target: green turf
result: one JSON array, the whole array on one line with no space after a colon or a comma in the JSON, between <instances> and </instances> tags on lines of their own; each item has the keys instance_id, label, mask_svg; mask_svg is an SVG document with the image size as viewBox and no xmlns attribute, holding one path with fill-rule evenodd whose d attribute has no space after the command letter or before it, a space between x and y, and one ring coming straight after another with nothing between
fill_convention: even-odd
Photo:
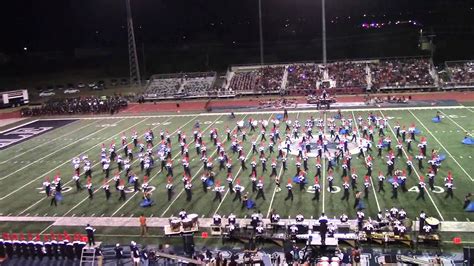
<instances>
[{"instance_id":1,"label":"green turf","mask_svg":"<svg viewBox=\"0 0 474 266\"><path fill-rule=\"evenodd\" d=\"M112 187L113 197L107 202L101 187L104 175L100 169L99 156L101 143L108 145L114 140L120 148L120 137L124 131L129 137L133 128L141 134L151 127L158 138L160 129L167 129L171 134L179 128L186 133L188 141L192 141L192 128L197 119L201 121L204 141L208 144L208 151L214 158L214 167L217 179L225 186L226 171L218 171L217 155L209 139L209 130L216 127L224 140L226 125L234 129L236 121L242 118L266 119L275 114L269 112L249 115L240 115L233 121L226 115L179 116L138 118L102 118L95 120L81 120L4 150L0 154L0 211L2 215L57 216L137 216L143 213L148 216L165 217L178 213L182 208L205 217L210 217L216 212L227 215L231 212L241 217L248 216L254 211L241 209L239 201L232 202L234 194L226 193L223 202L213 202L214 191L203 192L200 177L202 173L202 164L195 154L194 144L190 144L191 168L193 176L193 201L187 203L181 179L182 169L176 135L172 135L175 179L175 195L170 203L166 198L166 173L160 173L158 165L152 172L149 183L157 189L152 193L155 204L150 208L140 209L141 193L128 194L126 203L118 202L118 196ZM390 111L373 111L377 115L389 117L391 126L397 121L407 126L414 122L423 134L428 140L428 150L436 149L449 157L443 163L436 181L437 186L444 187L443 179L449 170L453 172L455 188L455 199L444 199L445 195L428 191L425 201L421 200L415 201L417 194L413 192L400 193L397 201L390 200L391 193L389 184L385 184L386 193L377 193L371 188L365 210L367 215L375 216L378 211L388 209L393 206L405 208L411 217L417 216L422 209L430 215L447 220L474 220L473 214L465 212L461 208L465 194L473 191L473 182L472 147L461 145L465 130L474 132L473 109L442 109L443 113L448 116L439 125L430 121L437 111L433 109L411 111L403 109ZM294 186L294 202L284 200L286 193L286 180L295 174L295 162L291 154L286 172L280 172L280 163L277 169L281 175L282 191L274 193L275 186L274 179L269 177L270 171L264 175L265 192L266 200L257 200L257 208L265 215L273 208L284 217L300 214L317 217L324 210L330 217L338 216L343 212L351 217L355 216L353 192L348 202L341 202L342 193L330 193L323 188L319 202L310 200L313 195ZM73 172L71 158L86 152L94 161L93 184L96 191L93 201L88 199L87 191L76 192L71 179ZM60 170L64 185L73 187L71 192L65 193L63 202L57 207L51 207L39 188L45 176L53 177ZM233 162L233 174L250 193L251 198L255 198L255 194L251 192L250 165L253 155L249 155L247 162L249 170L241 172L239 159L229 151ZM374 148L374 169L372 179L376 190L378 170L386 172L385 157L378 159ZM353 155L353 165L359 176L358 186L361 190L366 169L362 160ZM290 113L291 120L297 119L302 122L311 116L325 118L320 112L309 113ZM426 176L426 171L415 170L407 182L409 188L417 185L418 174ZM313 185L314 167L314 158L309 159L308 185ZM367 117L367 112L355 111L342 111L345 117ZM342 183L340 168L334 171L335 185L341 187ZM396 168L405 169L406 155L397 159ZM142 178L137 160L132 168ZM248 140L258 137L260 133L248 133ZM244 151L250 151L251 144L247 141L244 145ZM276 154L270 155L267 151L269 171L271 160ZM34 227L40 231L48 227L43 225ZM385 134L395 137L392 131L387 130ZM231 143L225 142L225 147L228 151ZM284 122L280 126L280 132L284 131ZM117 164L112 164L112 174ZM3 231L11 227L3 225ZM163 127L162 122L170 122ZM335 114L328 113L326 118Z\"/></svg>"}]
</instances>

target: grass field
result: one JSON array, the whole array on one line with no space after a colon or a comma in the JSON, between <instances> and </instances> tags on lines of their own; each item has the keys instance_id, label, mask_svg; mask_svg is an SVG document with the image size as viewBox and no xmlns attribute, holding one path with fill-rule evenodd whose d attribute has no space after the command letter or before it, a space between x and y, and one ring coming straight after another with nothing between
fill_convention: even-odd
<instances>
[{"instance_id":1,"label":"grass field","mask_svg":"<svg viewBox=\"0 0 474 266\"><path fill-rule=\"evenodd\" d=\"M178 129L186 133L188 142L192 141L193 125L199 119L209 154L215 158L214 168L217 179L226 185L226 171L218 171L217 153L209 140L209 129L218 128L221 139L225 139L225 127L233 128L238 120L252 118L257 120L268 119L273 116L274 111L248 114L237 114L237 119L231 120L227 114L196 114L140 117L84 118L2 150L0 156L0 216L99 216L107 217L138 216L143 213L148 216L165 217L176 215L183 208L202 217L211 217L215 212L226 216L231 212L240 217L250 216L253 210L241 209L238 201L232 202L233 195L225 191L222 202L213 202L214 192L203 193L200 177L203 171L202 164L194 150L194 143L190 144L191 170L193 177L193 202L187 202L183 188L181 158L176 133ZM378 211L393 207L404 207L410 217L416 217L422 209L430 215L446 221L474 221L474 214L463 211L462 207L465 194L474 191L474 180L473 147L461 144L466 131L474 134L474 108L439 108L444 118L440 124L430 121L438 109L410 109L372 110L375 115L389 118L390 126L386 133L395 139L393 127L397 121L408 127L413 122L421 132L417 139L424 135L428 141L428 155L433 148L447 155L436 178L437 191L427 191L425 199L416 201L417 192L399 192L398 200L392 201L390 183L385 184L385 193L376 193L378 171L386 172L385 158L376 158L377 133L373 147L374 169L372 177L373 186L366 204L366 215L375 217ZM120 138L124 132L129 138L134 128L142 135L148 128L152 128L157 138L161 129L167 129L172 135L174 166L174 198L168 203L166 196L166 175L159 171L159 162L152 171L148 184L156 188L153 192L154 206L140 209L141 193L128 193L126 202L118 202L118 194L111 185L112 197L108 202L101 187L104 175L101 170L100 159L100 149L103 142L108 146L114 139L121 154ZM345 213L355 218L353 191L348 202L340 200L343 192L331 193L327 190L326 171L322 171L321 185L325 188L321 192L320 201L311 201L313 195L294 186L295 201L285 201L286 191L284 187L287 179L294 176L295 171L294 157L289 154L288 171L282 171L280 161L277 168L282 181L282 192L276 192L273 178L269 177L271 170L264 177L266 200L256 199L256 207L266 216L272 208L285 217L301 214L317 217L323 211L330 217ZM93 161L93 184L95 193L93 201L88 199L87 189L77 193L71 178L73 174L72 158L86 153ZM59 170L64 186L73 188L64 194L64 200L56 207L50 205L50 200L40 193L45 176L53 177ZM233 162L233 173L254 199L249 178L251 156L248 152L247 171L241 171L238 157L230 152L230 142L225 142L225 147ZM327 119L335 114L304 111L289 112L291 121L297 119L302 123L311 116ZM455 199L444 199L444 178L449 170L453 173L455 188ZM352 167L357 169L359 177L358 185L361 189L366 170L362 160L353 155ZM417 185L419 175L426 176L426 169L420 172L414 159L415 170L406 182L409 189ZM347 118L367 117L368 111L349 110L342 113ZM414 154L404 153L404 158L397 158L396 168L405 169L406 155L416 156L417 152L416 141L413 146ZM315 171L313 158L309 160L308 185L312 185ZM338 166L334 173L335 186L342 187L341 170ZM142 180L138 161L136 155L132 167ZM39 223L33 229L40 231L48 228L49 224ZM243 144L246 152L251 150L251 141ZM267 151L269 170L271 161L277 154L270 155ZM284 131L285 123L280 123L280 132ZM249 133L247 137L250 141L256 135ZM112 163L112 173L116 171L116 164ZM7 230L10 226L2 225L2 229ZM82 185L86 183L85 179L81 179Z\"/></svg>"}]
</instances>

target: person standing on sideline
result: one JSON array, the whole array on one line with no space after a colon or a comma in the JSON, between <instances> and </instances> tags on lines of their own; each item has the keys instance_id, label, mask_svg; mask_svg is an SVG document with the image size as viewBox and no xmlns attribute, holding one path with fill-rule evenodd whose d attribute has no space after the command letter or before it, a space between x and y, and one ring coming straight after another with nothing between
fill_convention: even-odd
<instances>
[{"instance_id":1,"label":"person standing on sideline","mask_svg":"<svg viewBox=\"0 0 474 266\"><path fill-rule=\"evenodd\" d=\"M140 228L140 236L142 236L142 237L146 235L148 235L147 229L146 218L143 213L139 218Z\"/></svg>"},{"instance_id":2,"label":"person standing on sideline","mask_svg":"<svg viewBox=\"0 0 474 266\"><path fill-rule=\"evenodd\" d=\"M91 224L87 224L86 228L85 229L87 235L88 241L89 246L95 246L94 233L96 229L91 226L89 225Z\"/></svg>"}]
</instances>

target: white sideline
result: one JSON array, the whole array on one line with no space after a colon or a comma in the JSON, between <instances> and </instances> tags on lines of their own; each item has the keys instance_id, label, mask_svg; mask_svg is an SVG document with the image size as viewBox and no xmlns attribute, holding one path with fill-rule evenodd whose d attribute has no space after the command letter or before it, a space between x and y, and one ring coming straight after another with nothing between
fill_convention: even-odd
<instances>
[{"instance_id":1,"label":"white sideline","mask_svg":"<svg viewBox=\"0 0 474 266\"><path fill-rule=\"evenodd\" d=\"M178 117L189 117L197 115L202 116L213 116L230 115L230 112L212 112L210 113L204 113L174 114L152 115L141 115L119 116L105 116L83 117L75 117L53 118L46 120L80 119L83 120L110 119L137 118L157 118ZM439 106L435 107L431 106L421 107L392 107L370 108L361 108L343 109L341 110L347 112L354 111L385 111L408 110L432 110L433 108L440 109L470 109L465 106L460 105L458 106ZM256 111L248 112L244 111L238 112L234 112L235 115L247 115L270 114L274 114L278 110L269 110L267 111ZM299 113L314 113L320 110L288 110L288 114ZM324 111L333 113L339 111L335 109L326 110Z\"/></svg>"}]
</instances>

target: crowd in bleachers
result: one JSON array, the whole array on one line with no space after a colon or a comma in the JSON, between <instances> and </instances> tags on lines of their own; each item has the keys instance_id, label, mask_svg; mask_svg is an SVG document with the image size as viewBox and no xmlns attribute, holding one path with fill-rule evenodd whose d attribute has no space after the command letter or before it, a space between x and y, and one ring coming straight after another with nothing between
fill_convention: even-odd
<instances>
[{"instance_id":1,"label":"crowd in bleachers","mask_svg":"<svg viewBox=\"0 0 474 266\"><path fill-rule=\"evenodd\" d=\"M447 74L447 78L441 81L447 83L451 85L472 86L474 85L474 61L468 61L466 62L453 62L447 63L447 67L446 70Z\"/></svg>"},{"instance_id":2,"label":"crowd in bleachers","mask_svg":"<svg viewBox=\"0 0 474 266\"><path fill-rule=\"evenodd\" d=\"M212 76L210 77L197 77L187 80L184 81L183 89L183 93L188 96L198 96L207 95L207 94L211 87L216 77Z\"/></svg>"},{"instance_id":3,"label":"crowd in bleachers","mask_svg":"<svg viewBox=\"0 0 474 266\"><path fill-rule=\"evenodd\" d=\"M329 78L336 81L336 87L341 88L367 87L367 78L366 65L365 63L343 62L336 62L327 64L327 67Z\"/></svg>"},{"instance_id":4,"label":"crowd in bleachers","mask_svg":"<svg viewBox=\"0 0 474 266\"><path fill-rule=\"evenodd\" d=\"M315 64L301 64L299 65L292 65L288 66L288 76L287 89L290 90L296 89L301 90L312 90L316 89L316 82L322 79L323 73L319 66Z\"/></svg>"},{"instance_id":5,"label":"crowd in bleachers","mask_svg":"<svg viewBox=\"0 0 474 266\"><path fill-rule=\"evenodd\" d=\"M215 72L206 72L204 73L184 73L162 76L152 76L144 94L144 98L151 98L156 99L171 98L180 96L189 97L194 97L207 96L209 91L214 83L216 76Z\"/></svg>"},{"instance_id":6,"label":"crowd in bleachers","mask_svg":"<svg viewBox=\"0 0 474 266\"><path fill-rule=\"evenodd\" d=\"M253 91L256 86L257 82L257 75L255 69L254 71L242 72L235 72L235 73L233 77L230 81L229 89L233 91Z\"/></svg>"},{"instance_id":7,"label":"crowd in bleachers","mask_svg":"<svg viewBox=\"0 0 474 266\"><path fill-rule=\"evenodd\" d=\"M171 99L185 97L210 97L246 94L274 93L278 92L282 95L307 95L317 93L317 89L328 89L337 90L341 93L356 94L370 86L375 91L382 89L398 89L423 87L428 88L437 86L439 80L442 85L459 86L474 85L474 62L453 62L447 65L446 71L441 72L437 75L434 70L433 64L429 58L411 58L407 59L394 59L358 62L346 61L329 63L326 65L311 63L294 64L274 66L236 68L232 70L223 84L217 85L216 72L196 73L183 73L159 76L153 76L147 86L146 91L143 95L143 99Z\"/></svg>"},{"instance_id":8,"label":"crowd in bleachers","mask_svg":"<svg viewBox=\"0 0 474 266\"><path fill-rule=\"evenodd\" d=\"M53 115L65 115L88 114L103 114L108 113L112 114L116 113L127 106L127 100L122 97L116 96L114 97L101 98L95 97L87 97L69 98L47 102L38 107L24 108L21 111L22 116L30 116Z\"/></svg>"},{"instance_id":9,"label":"crowd in bleachers","mask_svg":"<svg viewBox=\"0 0 474 266\"><path fill-rule=\"evenodd\" d=\"M151 97L173 97L177 92L180 86L180 82L179 78L167 78L165 79L152 79L149 84L145 93L147 95Z\"/></svg>"},{"instance_id":10,"label":"crowd in bleachers","mask_svg":"<svg viewBox=\"0 0 474 266\"><path fill-rule=\"evenodd\" d=\"M277 91L281 89L281 86L284 73L284 67L265 67L259 71L258 72L257 84L259 85L261 92Z\"/></svg>"},{"instance_id":11,"label":"crowd in bleachers","mask_svg":"<svg viewBox=\"0 0 474 266\"><path fill-rule=\"evenodd\" d=\"M372 82L373 86L377 89L387 87L407 87L430 86L434 86L434 79L430 72L432 65L430 59L418 58L416 59L392 60L382 60L378 63L374 63L370 65Z\"/></svg>"}]
</instances>

